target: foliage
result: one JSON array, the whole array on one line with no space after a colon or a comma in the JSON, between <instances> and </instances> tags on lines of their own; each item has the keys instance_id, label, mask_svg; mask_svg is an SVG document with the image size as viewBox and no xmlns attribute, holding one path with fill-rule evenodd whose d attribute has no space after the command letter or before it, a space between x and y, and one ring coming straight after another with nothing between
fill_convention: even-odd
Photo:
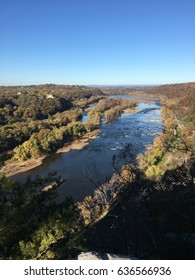
<instances>
[{"instance_id":1,"label":"foliage","mask_svg":"<svg viewBox=\"0 0 195 280\"><path fill-rule=\"evenodd\" d=\"M146 88L144 90L146 93L151 94L158 96L164 96L167 98L173 99L176 98L182 98L185 96L187 96L194 95L195 89L195 84L193 81L192 83L174 84L165 85L152 87Z\"/></svg>"},{"instance_id":2,"label":"foliage","mask_svg":"<svg viewBox=\"0 0 195 280\"><path fill-rule=\"evenodd\" d=\"M106 99L101 99L98 103L96 107L88 113L89 122L91 122L97 125L101 123L101 117L105 117L106 122L109 122L119 117L124 109L130 108L134 108L137 104L136 102L128 100L120 99L115 99L110 98Z\"/></svg>"},{"instance_id":3,"label":"foliage","mask_svg":"<svg viewBox=\"0 0 195 280\"><path fill-rule=\"evenodd\" d=\"M67 143L71 141L80 137L87 132L95 128L87 123L85 125L83 122L70 122L67 126L63 126L59 128L49 129L41 129L38 133L34 133L29 140L20 145L13 150L13 160L26 160L32 158L37 158L41 156L41 155L45 155L54 152L59 148L63 147Z\"/></svg>"},{"instance_id":4,"label":"foliage","mask_svg":"<svg viewBox=\"0 0 195 280\"><path fill-rule=\"evenodd\" d=\"M105 118L106 122L109 122L119 117L121 112L120 108L116 108L116 106L114 109L110 109L106 111L104 115L105 115Z\"/></svg>"},{"instance_id":5,"label":"foliage","mask_svg":"<svg viewBox=\"0 0 195 280\"><path fill-rule=\"evenodd\" d=\"M144 171L146 175L150 178L154 178L158 179L168 170L174 169L186 162L190 158L191 158L194 152L194 146L193 142L194 128L193 116L194 108L193 96L190 94L175 100L174 98L174 104L172 101L168 101L162 112L163 119L164 129L163 133L155 139L153 144L147 151L144 157L140 162L140 165Z\"/></svg>"},{"instance_id":6,"label":"foliage","mask_svg":"<svg viewBox=\"0 0 195 280\"><path fill-rule=\"evenodd\" d=\"M97 125L101 124L101 114L95 109L91 110L88 114L88 120L89 122L95 124L93 125Z\"/></svg>"},{"instance_id":7,"label":"foliage","mask_svg":"<svg viewBox=\"0 0 195 280\"><path fill-rule=\"evenodd\" d=\"M34 120L29 120L25 123L19 122L2 126L0 126L0 152L6 151L6 150L15 148L17 146L21 144L25 141L30 139L30 138L34 133L38 133L42 130L43 131L51 131L53 130L55 135L55 130L66 125L72 121L77 121L81 119L82 115L82 110L78 108L75 108L61 113L57 113L48 119L44 120L38 120L32 121Z\"/></svg>"},{"instance_id":8,"label":"foliage","mask_svg":"<svg viewBox=\"0 0 195 280\"><path fill-rule=\"evenodd\" d=\"M97 89L94 89L82 86L67 86L45 85L41 85L39 86L17 87L0 87L0 153L11 150L29 140L33 133L39 133L40 130L45 129L52 130L64 126L73 121L81 121L83 110L90 104L99 100L103 95L101 91Z\"/></svg>"},{"instance_id":9,"label":"foliage","mask_svg":"<svg viewBox=\"0 0 195 280\"><path fill-rule=\"evenodd\" d=\"M72 255L73 251L76 252L76 247L81 245L76 235L82 227L82 220L79 212L72 200L68 198L61 204L55 204L53 199L56 197L56 187L60 184L60 180L55 175L50 174L48 178L43 179L39 177L33 181L29 178L27 180L25 184L21 185L1 175L0 180L0 259L45 259L68 258ZM63 241L65 251L63 251L63 257L61 254L60 248L58 248L58 241ZM53 188L47 191L43 191L44 184L52 184ZM54 252L54 247L58 249L58 253ZM72 241L72 247L69 245Z\"/></svg>"}]
</instances>

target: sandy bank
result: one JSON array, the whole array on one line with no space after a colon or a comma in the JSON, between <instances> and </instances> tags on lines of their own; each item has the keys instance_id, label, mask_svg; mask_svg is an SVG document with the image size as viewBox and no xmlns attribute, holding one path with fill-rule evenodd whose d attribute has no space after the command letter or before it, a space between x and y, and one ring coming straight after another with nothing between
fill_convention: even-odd
<instances>
[{"instance_id":1,"label":"sandy bank","mask_svg":"<svg viewBox=\"0 0 195 280\"><path fill-rule=\"evenodd\" d=\"M57 153L65 152L69 152L71 150L77 150L81 149L88 144L90 140L94 139L98 136L99 132L99 129L97 129L89 133L87 133L82 137L81 138L76 140L72 143L67 146L61 148L57 150Z\"/></svg>"},{"instance_id":2,"label":"sandy bank","mask_svg":"<svg viewBox=\"0 0 195 280\"><path fill-rule=\"evenodd\" d=\"M5 165L1 168L0 172L4 173L8 177L19 173L27 171L36 167L42 164L43 159L47 157L46 155L36 159L31 159L24 161L15 161L9 160L5 161ZM94 139L98 136L99 132L99 129L97 129L89 133L87 133L82 137L81 138L76 140L72 143L64 147L57 150L56 153L67 152L71 151L69 150L77 149L77 150L81 149L88 144L90 140Z\"/></svg>"},{"instance_id":3,"label":"sandy bank","mask_svg":"<svg viewBox=\"0 0 195 280\"><path fill-rule=\"evenodd\" d=\"M37 159L31 159L24 161L13 161L9 160L5 161L5 165L2 167L0 171L6 175L7 176L11 176L18 173L27 171L28 170L32 169L40 165L41 165L43 160L46 156L43 156Z\"/></svg>"}]
</instances>

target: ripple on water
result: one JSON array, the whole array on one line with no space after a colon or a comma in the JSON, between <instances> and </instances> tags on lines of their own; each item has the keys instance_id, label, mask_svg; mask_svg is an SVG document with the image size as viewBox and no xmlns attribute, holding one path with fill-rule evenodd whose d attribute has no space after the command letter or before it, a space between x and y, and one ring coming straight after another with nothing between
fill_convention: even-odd
<instances>
[{"instance_id":1,"label":"ripple on water","mask_svg":"<svg viewBox=\"0 0 195 280\"><path fill-rule=\"evenodd\" d=\"M140 103L139 107L141 111L131 115L124 114L123 113L119 119L107 124L103 123L100 129L99 137L93 140L81 150L73 150L67 153L56 154L50 156L43 161L43 164L33 169L23 173L18 174L12 177L21 181L28 175L37 175L44 176L49 172L56 170L61 177L66 180L63 185L59 189L59 195L58 200L61 201L67 196L73 196L76 202L83 199L85 195L92 194L96 186L91 183L86 175L86 169L89 169L92 173L95 172L94 167L101 173L101 177L105 178L112 174L113 170L112 163L112 159L113 155L117 155L127 144L132 143L132 149L137 152L143 152L146 147L151 144L155 136L159 134L162 130L162 125L148 120L160 120L159 106L152 104L148 104Z\"/></svg>"}]
</instances>

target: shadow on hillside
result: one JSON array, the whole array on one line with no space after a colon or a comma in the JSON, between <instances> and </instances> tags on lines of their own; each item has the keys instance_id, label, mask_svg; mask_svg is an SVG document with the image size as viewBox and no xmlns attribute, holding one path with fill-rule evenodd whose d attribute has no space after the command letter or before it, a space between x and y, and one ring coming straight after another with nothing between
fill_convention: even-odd
<instances>
[{"instance_id":1,"label":"shadow on hillside","mask_svg":"<svg viewBox=\"0 0 195 280\"><path fill-rule=\"evenodd\" d=\"M174 170L167 171L160 182L145 180L142 174L134 184L129 184L127 191L118 204L101 220L87 230L84 234L83 238L85 247L90 250L133 256L142 259L195 259L195 189L193 183L194 166L189 163Z\"/></svg>"}]
</instances>

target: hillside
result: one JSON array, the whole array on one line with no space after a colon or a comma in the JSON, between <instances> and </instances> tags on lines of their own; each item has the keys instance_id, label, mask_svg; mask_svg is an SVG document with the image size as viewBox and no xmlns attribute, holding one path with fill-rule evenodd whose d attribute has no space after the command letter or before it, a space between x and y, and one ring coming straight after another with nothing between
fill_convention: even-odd
<instances>
[{"instance_id":1,"label":"hillside","mask_svg":"<svg viewBox=\"0 0 195 280\"><path fill-rule=\"evenodd\" d=\"M165 85L146 88L145 87L145 92L149 94L152 94L160 96L164 96L168 98L180 98L188 95L195 94L195 82L190 82L192 83L171 84Z\"/></svg>"},{"instance_id":2,"label":"hillside","mask_svg":"<svg viewBox=\"0 0 195 280\"><path fill-rule=\"evenodd\" d=\"M157 97L163 100L164 107L162 112L164 131L154 141L153 145L149 148L145 154L136 159L130 146L120 153L119 159L123 158L124 166L121 170L116 169L115 173L111 179L105 184L101 186L100 190L95 192L93 197L86 197L80 208L87 223L93 223L84 234L85 244L88 251L92 250L134 256L140 259L194 259L195 243L195 191L194 187L195 177L195 123L194 119L195 107L195 98L194 87L195 83L187 84L156 87L149 89L144 93L144 97L149 96ZM139 159L139 165L136 163Z\"/></svg>"},{"instance_id":3,"label":"hillside","mask_svg":"<svg viewBox=\"0 0 195 280\"><path fill-rule=\"evenodd\" d=\"M85 86L73 85L63 85L49 84L45 84L43 85L39 85L19 86L0 86L0 92L1 94L12 95L16 94L18 92L25 93L23 92L34 94L32 93L50 94L50 93L54 94L58 96L63 96L64 98L73 100L76 98L89 97L92 95L100 95L103 93L98 89Z\"/></svg>"}]
</instances>

